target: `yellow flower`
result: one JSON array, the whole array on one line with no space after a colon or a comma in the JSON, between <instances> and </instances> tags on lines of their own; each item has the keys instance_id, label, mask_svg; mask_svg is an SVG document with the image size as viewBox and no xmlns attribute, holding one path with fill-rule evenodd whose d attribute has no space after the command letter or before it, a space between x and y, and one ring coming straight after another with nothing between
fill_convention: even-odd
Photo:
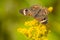
<instances>
[{"instance_id":1,"label":"yellow flower","mask_svg":"<svg viewBox=\"0 0 60 40\"><path fill-rule=\"evenodd\" d=\"M29 21L25 22L24 26L25 25L26 26L30 26L31 24Z\"/></svg>"},{"instance_id":2,"label":"yellow flower","mask_svg":"<svg viewBox=\"0 0 60 40\"><path fill-rule=\"evenodd\" d=\"M29 31L28 33L28 38L31 38L32 36L32 35Z\"/></svg>"},{"instance_id":3,"label":"yellow flower","mask_svg":"<svg viewBox=\"0 0 60 40\"><path fill-rule=\"evenodd\" d=\"M27 34L27 29L23 28L18 28L17 31L23 33L23 34Z\"/></svg>"},{"instance_id":4,"label":"yellow flower","mask_svg":"<svg viewBox=\"0 0 60 40\"><path fill-rule=\"evenodd\" d=\"M33 25L37 24L38 21L34 19L35 20L25 22L24 26L25 25L26 26L35 26Z\"/></svg>"},{"instance_id":5,"label":"yellow flower","mask_svg":"<svg viewBox=\"0 0 60 40\"><path fill-rule=\"evenodd\" d=\"M17 31L20 32L21 32L22 28L18 28Z\"/></svg>"},{"instance_id":6,"label":"yellow flower","mask_svg":"<svg viewBox=\"0 0 60 40\"><path fill-rule=\"evenodd\" d=\"M46 37L42 37L43 40L48 40L48 38Z\"/></svg>"},{"instance_id":7,"label":"yellow flower","mask_svg":"<svg viewBox=\"0 0 60 40\"><path fill-rule=\"evenodd\" d=\"M24 33L22 34L26 35L26 37L36 40L43 40L41 39L46 40L48 39L45 37L47 31L50 31L48 30L47 29L46 25L41 24L37 23L39 22L37 21L34 19L35 20L25 22L25 26L26 26L30 27L28 29L24 28L20 28L16 29L18 30L18 32Z\"/></svg>"},{"instance_id":8,"label":"yellow flower","mask_svg":"<svg viewBox=\"0 0 60 40\"><path fill-rule=\"evenodd\" d=\"M35 38L35 40L43 40L40 38Z\"/></svg>"},{"instance_id":9,"label":"yellow flower","mask_svg":"<svg viewBox=\"0 0 60 40\"><path fill-rule=\"evenodd\" d=\"M45 35L45 34L47 31L46 27L44 26L43 25L40 29L40 33L44 35Z\"/></svg>"},{"instance_id":10,"label":"yellow flower","mask_svg":"<svg viewBox=\"0 0 60 40\"><path fill-rule=\"evenodd\" d=\"M34 27L30 27L28 31L31 32L34 30Z\"/></svg>"},{"instance_id":11,"label":"yellow flower","mask_svg":"<svg viewBox=\"0 0 60 40\"><path fill-rule=\"evenodd\" d=\"M49 7L48 10L50 12L54 11L53 10L53 7Z\"/></svg>"}]
</instances>

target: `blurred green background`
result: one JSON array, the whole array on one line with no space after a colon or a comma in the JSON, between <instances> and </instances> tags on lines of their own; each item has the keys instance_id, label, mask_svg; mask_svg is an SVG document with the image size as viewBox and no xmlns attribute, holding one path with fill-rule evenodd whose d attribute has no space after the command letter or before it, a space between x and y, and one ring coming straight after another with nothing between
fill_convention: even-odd
<instances>
[{"instance_id":1,"label":"blurred green background","mask_svg":"<svg viewBox=\"0 0 60 40\"><path fill-rule=\"evenodd\" d=\"M51 27L51 33L49 33L48 38L50 40L60 40L60 0L0 0L0 40L28 40L24 35L18 32L17 33L17 28L22 27L24 27L24 22L28 20L32 20L34 18L30 17L24 16L19 13L19 10L23 8L29 8L31 6L36 4L48 7L52 6L54 8L53 12L48 15L50 27Z\"/></svg>"}]
</instances>

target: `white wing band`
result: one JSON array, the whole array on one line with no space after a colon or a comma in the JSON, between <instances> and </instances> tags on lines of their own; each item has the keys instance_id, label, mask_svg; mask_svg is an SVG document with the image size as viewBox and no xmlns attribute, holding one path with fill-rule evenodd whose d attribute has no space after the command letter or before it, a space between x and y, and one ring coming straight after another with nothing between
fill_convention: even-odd
<instances>
[{"instance_id":1,"label":"white wing band","mask_svg":"<svg viewBox=\"0 0 60 40\"><path fill-rule=\"evenodd\" d=\"M42 23L46 21L47 20L43 20L43 21L40 22Z\"/></svg>"},{"instance_id":2,"label":"white wing band","mask_svg":"<svg viewBox=\"0 0 60 40\"><path fill-rule=\"evenodd\" d=\"M25 10L27 9L24 9L23 12L24 15L26 15Z\"/></svg>"}]
</instances>

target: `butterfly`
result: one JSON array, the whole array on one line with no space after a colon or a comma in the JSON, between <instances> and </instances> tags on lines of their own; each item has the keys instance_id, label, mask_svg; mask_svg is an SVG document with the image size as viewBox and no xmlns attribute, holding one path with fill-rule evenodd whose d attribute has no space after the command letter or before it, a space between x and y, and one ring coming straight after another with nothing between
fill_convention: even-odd
<instances>
[{"instance_id":1,"label":"butterfly","mask_svg":"<svg viewBox=\"0 0 60 40\"><path fill-rule=\"evenodd\" d=\"M20 13L26 16L31 16L37 20L39 22L43 24L47 24L48 22L48 15L49 13L48 8L37 5L34 5L29 8L27 8L19 10Z\"/></svg>"}]
</instances>

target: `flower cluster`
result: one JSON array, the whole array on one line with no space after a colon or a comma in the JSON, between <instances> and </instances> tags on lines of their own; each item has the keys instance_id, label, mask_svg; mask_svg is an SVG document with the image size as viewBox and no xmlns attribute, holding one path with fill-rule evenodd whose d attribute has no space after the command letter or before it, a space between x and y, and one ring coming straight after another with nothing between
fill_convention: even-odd
<instances>
[{"instance_id":1,"label":"flower cluster","mask_svg":"<svg viewBox=\"0 0 60 40\"><path fill-rule=\"evenodd\" d=\"M17 31L24 34L25 35L27 35L25 36L33 40L48 40L47 37L47 35L49 31L46 25L40 24L37 20L33 19L35 20L25 22L25 24L24 25L30 28L26 29L28 28L18 28Z\"/></svg>"}]
</instances>

